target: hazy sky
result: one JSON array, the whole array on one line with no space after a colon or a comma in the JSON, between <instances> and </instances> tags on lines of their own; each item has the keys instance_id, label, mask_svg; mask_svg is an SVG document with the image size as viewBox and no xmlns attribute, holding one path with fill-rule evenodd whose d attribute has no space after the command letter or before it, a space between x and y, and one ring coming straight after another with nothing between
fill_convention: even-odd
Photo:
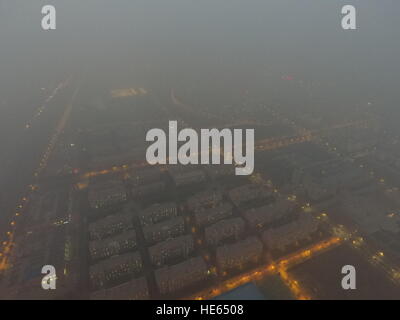
<instances>
[{"instance_id":1,"label":"hazy sky","mask_svg":"<svg viewBox=\"0 0 400 320\"><path fill-rule=\"evenodd\" d=\"M212 86L238 79L248 87L261 83L267 73L291 74L298 78L315 81L329 82L338 89L332 95L340 95L342 90L354 90L355 95L384 96L397 101L400 66L400 4L398 0L332 0L326 1L304 0L86 0L0 0L0 103L0 110L14 96L20 97L22 91L28 98L30 90L37 90L41 86L50 86L63 79L65 75L86 68L94 72L96 81L123 82L131 77L150 86L161 83L172 87L177 84L205 83ZM357 7L358 31L345 31L340 28L341 8L344 4L353 4ZM43 31L41 27L41 7L46 4L54 4L57 10L57 31Z\"/></svg>"},{"instance_id":2,"label":"hazy sky","mask_svg":"<svg viewBox=\"0 0 400 320\"><path fill-rule=\"evenodd\" d=\"M400 32L400 0L106 0L0 0L0 148L9 141L10 131L25 121L40 102L40 87L53 88L69 75L87 68L91 84L101 86L135 81L149 87L201 86L218 87L229 86L235 81L245 88L256 86L268 89L272 82L266 82L267 77L275 77L279 80L281 75L288 74L305 81L329 84L326 100L343 95L367 101L374 99L385 103L396 110L392 118L399 116ZM340 28L341 7L346 4L356 5L358 31L345 31ZM57 10L57 31L43 31L41 27L41 7L47 4L53 4Z\"/></svg>"},{"instance_id":3,"label":"hazy sky","mask_svg":"<svg viewBox=\"0 0 400 320\"><path fill-rule=\"evenodd\" d=\"M312 0L200 0L84 0L0 0L0 65L3 77L11 72L29 72L47 65L52 68L78 66L92 61L110 65L128 61L134 64L158 67L162 70L183 67L190 72L200 66L203 71L215 66L235 68L237 63L247 64L251 69L257 64L284 66L295 71L320 68L328 70L332 67L349 66L355 68L359 65L390 69L389 64L398 62L399 46L400 12L397 0L345 0L318 1ZM340 29L340 9L342 5L353 3L358 10L358 20L359 30L346 32ZM43 32L40 27L41 7L45 4L54 4L57 10L57 31Z\"/></svg>"}]
</instances>

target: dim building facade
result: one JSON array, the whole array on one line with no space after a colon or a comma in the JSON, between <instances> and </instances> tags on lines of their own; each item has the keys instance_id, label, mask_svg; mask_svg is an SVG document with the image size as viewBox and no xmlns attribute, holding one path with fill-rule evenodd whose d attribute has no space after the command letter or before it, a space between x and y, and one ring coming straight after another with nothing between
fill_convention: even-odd
<instances>
[{"instance_id":1,"label":"dim building facade","mask_svg":"<svg viewBox=\"0 0 400 320\"><path fill-rule=\"evenodd\" d=\"M169 203L157 204L155 204L149 207L144 210L139 214L139 218L142 225L143 226L145 226L157 223L165 219L175 217L178 215L178 211L176 203L170 202Z\"/></svg>"},{"instance_id":2,"label":"dim building facade","mask_svg":"<svg viewBox=\"0 0 400 320\"><path fill-rule=\"evenodd\" d=\"M206 209L198 211L195 214L195 221L197 226L202 227L216 222L222 219L230 217L232 214L232 207L229 203L225 203L210 209Z\"/></svg>"},{"instance_id":3,"label":"dim building facade","mask_svg":"<svg viewBox=\"0 0 400 320\"><path fill-rule=\"evenodd\" d=\"M216 206L222 202L223 198L222 193L219 191L214 190L210 191L207 191L198 193L193 196L190 197L187 201L187 206L189 210L193 211L197 211L202 209L203 208L211 208Z\"/></svg>"},{"instance_id":4,"label":"dim building facade","mask_svg":"<svg viewBox=\"0 0 400 320\"><path fill-rule=\"evenodd\" d=\"M242 205L245 205L251 201L265 199L271 196L271 192L258 185L252 184L248 184L235 188L229 191L229 197L234 204L238 207Z\"/></svg>"},{"instance_id":5,"label":"dim building facade","mask_svg":"<svg viewBox=\"0 0 400 320\"><path fill-rule=\"evenodd\" d=\"M176 265L164 267L155 271L155 275L156 281L160 294L165 294L174 293L186 287L193 285L202 281L206 280L208 276L208 270L205 261L200 257L195 257Z\"/></svg>"},{"instance_id":6,"label":"dim building facade","mask_svg":"<svg viewBox=\"0 0 400 320\"><path fill-rule=\"evenodd\" d=\"M257 262L261 259L263 251L263 245L261 241L256 237L250 237L246 239L233 244L226 245L218 247L216 251L216 257L217 265L221 271L232 269L240 269L244 267L248 264Z\"/></svg>"},{"instance_id":7,"label":"dim building facade","mask_svg":"<svg viewBox=\"0 0 400 320\"><path fill-rule=\"evenodd\" d=\"M130 281L120 285L107 289L103 289L93 292L90 297L91 300L146 300L150 298L148 286L147 281L145 277L139 277L141 278L134 279Z\"/></svg>"},{"instance_id":8,"label":"dim building facade","mask_svg":"<svg viewBox=\"0 0 400 320\"><path fill-rule=\"evenodd\" d=\"M118 280L126 276L129 276L139 272L142 268L142 258L138 252L134 252L132 253L127 253L122 255L114 256L106 260L104 260L90 267L89 274L92 285L95 288L105 288L108 284Z\"/></svg>"},{"instance_id":9,"label":"dim building facade","mask_svg":"<svg viewBox=\"0 0 400 320\"><path fill-rule=\"evenodd\" d=\"M318 230L319 225L318 221L312 215L304 213L297 219L289 223L284 225L277 228L272 228L265 231L262 236L263 241L266 246L271 250L277 250L284 251L288 246L296 244L299 241L309 238L312 234Z\"/></svg>"},{"instance_id":10,"label":"dim building facade","mask_svg":"<svg viewBox=\"0 0 400 320\"><path fill-rule=\"evenodd\" d=\"M105 182L93 184L89 186L88 196L88 200L91 208L96 209L113 205L126 201L127 195L125 187L122 181L118 180L113 180Z\"/></svg>"},{"instance_id":11,"label":"dim building facade","mask_svg":"<svg viewBox=\"0 0 400 320\"><path fill-rule=\"evenodd\" d=\"M194 241L192 235L185 235L174 238L168 239L153 246L148 249L150 258L153 265L158 266L158 267L164 265L168 261L172 259L181 258L187 258L194 250Z\"/></svg>"},{"instance_id":12,"label":"dim building facade","mask_svg":"<svg viewBox=\"0 0 400 320\"><path fill-rule=\"evenodd\" d=\"M90 240L99 240L133 228L132 214L128 213L119 213L112 215L108 216L90 224L88 229L89 229Z\"/></svg>"},{"instance_id":13,"label":"dim building facade","mask_svg":"<svg viewBox=\"0 0 400 320\"><path fill-rule=\"evenodd\" d=\"M294 208L294 202L284 199L280 199L276 202L268 205L250 209L244 212L243 216L246 221L251 228L261 228L269 224L282 218Z\"/></svg>"},{"instance_id":14,"label":"dim building facade","mask_svg":"<svg viewBox=\"0 0 400 320\"><path fill-rule=\"evenodd\" d=\"M123 253L135 248L137 244L136 233L134 230L129 230L131 231L124 232L118 235L100 240L90 241L89 246L89 252L92 260L104 259L118 254Z\"/></svg>"},{"instance_id":15,"label":"dim building facade","mask_svg":"<svg viewBox=\"0 0 400 320\"><path fill-rule=\"evenodd\" d=\"M222 220L206 228L205 229L205 239L207 244L211 246L215 246L224 240L232 238L237 239L243 233L245 228L245 223L241 217L234 218Z\"/></svg>"},{"instance_id":16,"label":"dim building facade","mask_svg":"<svg viewBox=\"0 0 400 320\"><path fill-rule=\"evenodd\" d=\"M144 237L147 243L155 243L161 241L181 235L185 233L185 225L183 217L176 217L171 219L160 222L159 223L143 227L143 231Z\"/></svg>"}]
</instances>

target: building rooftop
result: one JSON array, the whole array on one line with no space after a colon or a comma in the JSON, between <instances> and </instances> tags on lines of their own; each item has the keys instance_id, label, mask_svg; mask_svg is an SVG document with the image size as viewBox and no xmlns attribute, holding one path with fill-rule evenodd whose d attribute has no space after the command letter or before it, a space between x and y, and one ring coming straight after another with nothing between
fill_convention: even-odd
<instances>
[{"instance_id":1,"label":"building rooftop","mask_svg":"<svg viewBox=\"0 0 400 320\"><path fill-rule=\"evenodd\" d=\"M238 237L244 231L245 225L243 219L239 217L234 217L236 218L225 219L218 222L210 226L205 229L205 239L208 244L217 245L221 241L228 238L233 237L231 236Z\"/></svg>"},{"instance_id":2,"label":"building rooftop","mask_svg":"<svg viewBox=\"0 0 400 320\"><path fill-rule=\"evenodd\" d=\"M122 180L111 180L109 181L103 182L89 185L88 198L91 208L99 208L108 205L125 201L127 198L126 190Z\"/></svg>"},{"instance_id":3,"label":"building rooftop","mask_svg":"<svg viewBox=\"0 0 400 320\"><path fill-rule=\"evenodd\" d=\"M297 241L308 237L312 233L317 231L319 225L319 221L310 214L302 213L299 218L289 223L283 225L277 228L268 229L263 233L262 237L265 245L271 249L281 248L282 249L291 244Z\"/></svg>"},{"instance_id":4,"label":"building rooftop","mask_svg":"<svg viewBox=\"0 0 400 320\"><path fill-rule=\"evenodd\" d=\"M257 199L263 199L268 197L271 196L271 192L270 192L264 188L258 185L252 184L247 184L242 186L234 188L229 191L229 196L233 203L237 206L238 206L249 201Z\"/></svg>"},{"instance_id":5,"label":"building rooftop","mask_svg":"<svg viewBox=\"0 0 400 320\"><path fill-rule=\"evenodd\" d=\"M168 239L164 241L154 245L149 248L149 254L151 259L154 264L159 266L163 264L163 263L170 258L175 258L180 256L185 257L189 255L194 249L194 243L193 236L189 234L190 235L185 235L174 238Z\"/></svg>"},{"instance_id":6,"label":"building rooftop","mask_svg":"<svg viewBox=\"0 0 400 320\"><path fill-rule=\"evenodd\" d=\"M98 259L117 254L135 248L137 243L136 238L136 232L133 230L129 230L131 231L124 232L115 236L106 238L101 240L95 240L89 242L89 251L93 259Z\"/></svg>"},{"instance_id":7,"label":"building rooftop","mask_svg":"<svg viewBox=\"0 0 400 320\"><path fill-rule=\"evenodd\" d=\"M155 271L155 276L158 287L161 294L169 293L174 292L198 282L206 279L208 275L208 271L207 266L203 258L199 257L194 257L183 262L172 266L167 266L162 268Z\"/></svg>"},{"instance_id":8,"label":"building rooftop","mask_svg":"<svg viewBox=\"0 0 400 320\"><path fill-rule=\"evenodd\" d=\"M130 281L125 283L118 286L113 287L109 289L104 289L93 292L90 297L91 300L144 300L149 299L149 292L146 277L142 277Z\"/></svg>"},{"instance_id":9,"label":"building rooftop","mask_svg":"<svg viewBox=\"0 0 400 320\"><path fill-rule=\"evenodd\" d=\"M133 217L131 213L117 213L119 214L110 215L95 222L89 224L89 232L91 240L98 240L129 229L133 228Z\"/></svg>"},{"instance_id":10,"label":"building rooftop","mask_svg":"<svg viewBox=\"0 0 400 320\"><path fill-rule=\"evenodd\" d=\"M251 227L261 227L274 221L278 220L291 211L294 207L294 202L290 201L286 199L278 199L276 202L268 205L249 209L242 214Z\"/></svg>"},{"instance_id":11,"label":"building rooftop","mask_svg":"<svg viewBox=\"0 0 400 320\"><path fill-rule=\"evenodd\" d=\"M201 192L194 195L188 198L187 203L188 208L191 210L195 211L200 209L204 207L213 207L221 202L222 202L223 197L221 192L216 190L206 190L208 191Z\"/></svg>"},{"instance_id":12,"label":"building rooftop","mask_svg":"<svg viewBox=\"0 0 400 320\"><path fill-rule=\"evenodd\" d=\"M166 203L158 204L154 204L150 206L145 209L139 214L139 218L143 226L156 223L166 218L177 216L178 212L177 211L177 206L175 202L168 202Z\"/></svg>"},{"instance_id":13,"label":"building rooftop","mask_svg":"<svg viewBox=\"0 0 400 320\"><path fill-rule=\"evenodd\" d=\"M197 225L200 226L204 226L218 221L219 220L226 218L232 215L232 205L228 203L223 203L216 207L208 209L198 210L195 214L195 220Z\"/></svg>"},{"instance_id":14,"label":"building rooftop","mask_svg":"<svg viewBox=\"0 0 400 320\"><path fill-rule=\"evenodd\" d=\"M252 260L256 260L261 257L263 250L263 246L261 241L256 237L251 237L240 241L233 244L225 245L218 247L216 251L216 259L219 266L222 270L228 269L230 268L243 266L243 265Z\"/></svg>"},{"instance_id":15,"label":"building rooftop","mask_svg":"<svg viewBox=\"0 0 400 320\"><path fill-rule=\"evenodd\" d=\"M184 217L175 217L158 223L143 227L143 231L146 241L151 242L156 242L164 240L171 237L177 236L184 233L185 229Z\"/></svg>"}]
</instances>

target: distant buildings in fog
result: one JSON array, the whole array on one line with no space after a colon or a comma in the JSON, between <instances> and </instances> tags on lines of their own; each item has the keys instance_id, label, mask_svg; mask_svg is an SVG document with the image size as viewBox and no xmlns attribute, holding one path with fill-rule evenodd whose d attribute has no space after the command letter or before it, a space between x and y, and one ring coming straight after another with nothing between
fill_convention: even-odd
<instances>
[{"instance_id":1,"label":"distant buildings in fog","mask_svg":"<svg viewBox=\"0 0 400 320\"><path fill-rule=\"evenodd\" d=\"M94 184L89 185L88 198L91 208L97 209L113 205L124 202L127 198L127 194L123 182L120 180L113 180Z\"/></svg>"},{"instance_id":2,"label":"distant buildings in fog","mask_svg":"<svg viewBox=\"0 0 400 320\"><path fill-rule=\"evenodd\" d=\"M228 203L224 203L220 205L209 209L199 210L195 212L195 222L197 226L202 227L211 224L220 220L231 216L232 214L232 207L233 206Z\"/></svg>"},{"instance_id":3,"label":"distant buildings in fog","mask_svg":"<svg viewBox=\"0 0 400 320\"><path fill-rule=\"evenodd\" d=\"M319 228L313 219L304 218L293 221L295 205L293 199L278 197L268 187L251 183L228 188L212 188L192 194L188 197L175 202L153 197L166 190L167 185L179 188L184 187L189 189L193 186L199 186L208 179L224 176L232 169L221 170L187 167L161 171L155 168L130 172L126 181L95 184L89 190L89 197L92 209L111 207L117 208L126 200L119 196L125 188L135 201L132 206L118 211L89 224L88 229L90 238L89 249L92 263L90 270L91 288L97 290L91 294L91 299L111 299L118 297L129 299L149 298L148 267L155 276L157 291L161 296L178 293L207 279L217 273L225 274L231 270L240 270L260 262L264 257L264 249L285 252L291 245L296 246L298 242L308 238ZM257 230L257 236L248 236L248 232ZM140 255L147 251L149 262ZM137 239L138 229L142 235ZM194 257L202 251L202 256ZM141 204L138 200L145 199ZM143 265L150 262L149 266Z\"/></svg>"},{"instance_id":4,"label":"distant buildings in fog","mask_svg":"<svg viewBox=\"0 0 400 320\"><path fill-rule=\"evenodd\" d=\"M95 240L99 240L133 228L133 217L131 213L119 213L112 215L110 215L90 224L88 228L90 239Z\"/></svg>"},{"instance_id":5,"label":"distant buildings in fog","mask_svg":"<svg viewBox=\"0 0 400 320\"><path fill-rule=\"evenodd\" d=\"M266 205L260 207L252 208L244 212L243 215L246 221L251 228L262 228L269 224L282 218L294 208L294 202L290 201L286 199L278 199L275 203Z\"/></svg>"},{"instance_id":6,"label":"distant buildings in fog","mask_svg":"<svg viewBox=\"0 0 400 320\"><path fill-rule=\"evenodd\" d=\"M165 240L169 238L174 237L181 235L185 233L185 223L183 217L177 217L144 227L143 228L143 232L146 242L150 244Z\"/></svg>"},{"instance_id":7,"label":"distant buildings in fog","mask_svg":"<svg viewBox=\"0 0 400 320\"><path fill-rule=\"evenodd\" d=\"M141 256L138 251L121 255L114 256L106 260L104 260L90 267L89 275L93 288L102 288L106 286L114 281L117 281L124 277L133 275L141 270L143 265Z\"/></svg>"},{"instance_id":8,"label":"distant buildings in fog","mask_svg":"<svg viewBox=\"0 0 400 320\"><path fill-rule=\"evenodd\" d=\"M264 188L254 184L247 184L242 186L233 189L229 191L229 197L232 202L238 207L251 201L264 199L269 197L273 194Z\"/></svg>"},{"instance_id":9,"label":"distant buildings in fog","mask_svg":"<svg viewBox=\"0 0 400 320\"><path fill-rule=\"evenodd\" d=\"M188 168L184 167L180 167L172 168L173 167L169 168L169 173L176 187L182 187L203 182L207 179L206 178L204 171L199 168L188 167Z\"/></svg>"},{"instance_id":10,"label":"distant buildings in fog","mask_svg":"<svg viewBox=\"0 0 400 320\"><path fill-rule=\"evenodd\" d=\"M171 261L171 259L181 258L186 259L194 250L194 241L192 235L183 235L175 238L171 238L164 241L156 244L148 248L150 259L155 266L160 266L164 265L167 261Z\"/></svg>"},{"instance_id":11,"label":"distant buildings in fog","mask_svg":"<svg viewBox=\"0 0 400 320\"><path fill-rule=\"evenodd\" d=\"M245 223L242 218L238 217L222 220L206 228L205 229L205 239L207 244L213 246L217 245L222 241L226 239L232 238L237 240L242 233L244 232L245 228Z\"/></svg>"},{"instance_id":12,"label":"distant buildings in fog","mask_svg":"<svg viewBox=\"0 0 400 320\"><path fill-rule=\"evenodd\" d=\"M272 228L265 231L262 236L263 241L267 248L271 250L279 250L284 251L289 245L295 245L299 241L309 238L312 234L318 230L319 221L309 214L303 213L295 220L276 228Z\"/></svg>"},{"instance_id":13,"label":"distant buildings in fog","mask_svg":"<svg viewBox=\"0 0 400 320\"><path fill-rule=\"evenodd\" d=\"M222 192L214 190L208 190L206 191L197 193L187 199L186 203L189 210L192 211L196 212L202 210L200 209L216 207L219 203L221 203L223 199Z\"/></svg>"},{"instance_id":14,"label":"distant buildings in fog","mask_svg":"<svg viewBox=\"0 0 400 320\"><path fill-rule=\"evenodd\" d=\"M263 246L261 241L256 237L251 237L244 240L242 240L233 244L225 245L221 246L216 249L216 257L217 265L221 271L229 270L230 269L243 268L251 263L259 262L262 256L263 250Z\"/></svg>"},{"instance_id":15,"label":"distant buildings in fog","mask_svg":"<svg viewBox=\"0 0 400 320\"><path fill-rule=\"evenodd\" d=\"M372 181L370 177L364 173L362 168L355 166L351 163L341 160L334 159L304 168L296 169L293 175L293 181L294 185L302 188L307 196L312 200L316 201L325 200L336 195L340 192L345 190L352 191L356 191L370 186Z\"/></svg>"},{"instance_id":16,"label":"distant buildings in fog","mask_svg":"<svg viewBox=\"0 0 400 320\"><path fill-rule=\"evenodd\" d=\"M140 212L139 217L142 226L145 226L157 223L161 221L169 218L176 217L178 213L177 205L171 201L167 203L159 204L155 204L145 209Z\"/></svg>"},{"instance_id":17,"label":"distant buildings in fog","mask_svg":"<svg viewBox=\"0 0 400 320\"><path fill-rule=\"evenodd\" d=\"M131 231L124 232L115 236L110 237L100 240L89 241L89 252L92 259L95 260L106 258L128 251L135 248L137 244L136 233L134 230L129 230Z\"/></svg>"},{"instance_id":18,"label":"distant buildings in fog","mask_svg":"<svg viewBox=\"0 0 400 320\"><path fill-rule=\"evenodd\" d=\"M90 297L91 300L146 300L150 298L148 286L147 281L145 277L139 277L141 278L134 279L120 285L107 289L103 289L93 292Z\"/></svg>"},{"instance_id":19,"label":"distant buildings in fog","mask_svg":"<svg viewBox=\"0 0 400 320\"><path fill-rule=\"evenodd\" d=\"M157 270L154 272L157 285L160 293L163 294L173 293L187 287L198 283L207 279L208 275L208 270L205 261L200 257L195 257L178 264L171 266L167 266Z\"/></svg>"}]
</instances>

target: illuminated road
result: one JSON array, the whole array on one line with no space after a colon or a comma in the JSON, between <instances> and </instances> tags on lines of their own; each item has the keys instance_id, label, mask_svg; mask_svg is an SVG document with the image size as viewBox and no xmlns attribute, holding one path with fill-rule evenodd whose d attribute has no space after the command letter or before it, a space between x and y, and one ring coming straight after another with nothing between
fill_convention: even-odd
<instances>
[{"instance_id":1,"label":"illuminated road","mask_svg":"<svg viewBox=\"0 0 400 320\"><path fill-rule=\"evenodd\" d=\"M48 160L56 144L61 133L63 132L70 115L73 105L73 103L79 91L79 87L78 87L73 94L73 95L70 102L67 106L62 116L55 129L55 131L51 138L49 143L43 155L38 168L34 174L35 177L39 176L43 169L47 166Z\"/></svg>"},{"instance_id":2,"label":"illuminated road","mask_svg":"<svg viewBox=\"0 0 400 320\"><path fill-rule=\"evenodd\" d=\"M184 299L195 300L208 300L238 287L249 282L259 280L266 276L279 274L284 282L291 290L296 299L309 299L311 298L301 287L299 283L288 275L287 270L292 267L305 261L327 250L338 246L342 240L337 237L333 237L326 240L324 240L306 248L306 249L296 252L276 261L257 268L253 270L226 280L219 284L210 288L201 291Z\"/></svg>"},{"instance_id":3,"label":"illuminated road","mask_svg":"<svg viewBox=\"0 0 400 320\"><path fill-rule=\"evenodd\" d=\"M281 277L291 290L294 296L298 299L309 299L311 298L301 287L297 280L292 278L287 271L288 268L314 256L319 253L334 247L343 241L347 240L352 243L354 248L361 249L365 256L369 256L370 260L374 263L385 266L386 273L392 275L392 280L396 275L396 279L400 279L398 271L386 265L383 261L383 257L380 253L372 254L364 245L360 245L355 234L347 230L342 226L338 226L333 224L327 220L327 214L325 213L321 216L331 227L333 232L336 236L327 241L318 243L302 251L290 255L284 259L278 261L264 266L252 271L225 281L217 286L203 291L190 298L191 299L209 299L250 281L253 281L261 278L268 274L275 274L279 273ZM288 146L297 143L301 143L315 139L319 133L326 130L343 128L348 126L365 125L365 121L354 121L336 125L324 130L316 131L312 131L297 127L289 120L285 118L285 123L290 124L300 134L290 137L280 137L258 141L256 147L257 151L271 150ZM88 172L79 177L84 181L77 185L81 187L86 187L88 179L95 176L118 172L123 172L129 169L142 168L149 165L145 162L128 164L103 170ZM307 210L311 210L311 205L305 205Z\"/></svg>"},{"instance_id":4,"label":"illuminated road","mask_svg":"<svg viewBox=\"0 0 400 320\"><path fill-rule=\"evenodd\" d=\"M370 247L358 233L357 231L351 231L342 225L337 225L330 221L326 212L323 212L321 216L331 227L334 234L340 235L343 239L347 240L353 249L356 250L372 265L379 268L388 278L393 283L400 286L400 266L388 261L383 251L377 251ZM328 152L347 161L350 159L344 156L337 150L338 148L319 138L316 142ZM312 132L304 128L297 126L294 121L287 118L279 114L275 111L271 109L271 113L279 120L292 126L291 127L299 133ZM364 165L360 165L361 168L365 169L365 174L368 176L374 176L374 173ZM385 180L381 178L377 178L376 181L379 187L385 186ZM365 126L368 124L364 121L349 122L352 124ZM343 128L343 126L347 126L347 124L334 126L337 128Z\"/></svg>"},{"instance_id":5,"label":"illuminated road","mask_svg":"<svg viewBox=\"0 0 400 320\"><path fill-rule=\"evenodd\" d=\"M9 258L15 245L14 240L16 227L18 221L21 217L25 207L29 201L30 196L37 188L34 184L27 187L28 191L27 194L21 199L20 203L16 206L14 215L14 219L10 223L10 230L6 232L6 236L7 240L2 242L2 248L0 254L0 272L1 272L7 269L9 265ZM46 166L49 158L57 142L60 135L63 131L68 120L72 109L73 103L79 91L79 85L73 94L70 103L66 107L60 119L55 128L55 132L51 137L48 145L44 152L38 167L34 173L34 177L38 177L43 170Z\"/></svg>"},{"instance_id":6,"label":"illuminated road","mask_svg":"<svg viewBox=\"0 0 400 320\"><path fill-rule=\"evenodd\" d=\"M31 129L31 128L34 123L43 113L47 107L48 105L54 98L57 95L58 91L67 86L70 81L70 78L69 78L59 84L46 99L42 105L37 109L32 117L26 123L24 129L27 130Z\"/></svg>"},{"instance_id":7,"label":"illuminated road","mask_svg":"<svg viewBox=\"0 0 400 320\"><path fill-rule=\"evenodd\" d=\"M312 131L296 127L295 129L298 133L297 135L271 138L257 141L255 147L255 151L268 151L287 147L294 144L298 144L315 140L322 133L331 130L335 130L347 127L366 125L364 121L350 121L343 123L337 124L325 129ZM146 162L138 162L136 163L129 163L119 166L114 166L111 168L105 168L100 170L96 170L84 173L80 177L80 182L78 183L78 187L83 188L87 185L87 180L90 178L107 174L127 171L127 170L143 168L150 165ZM226 119L213 114L203 112L182 102L177 98L173 89L171 91L171 98L174 104L196 115L201 114L205 115L206 117L225 121ZM224 128L242 125L268 126L273 122L262 122L250 120L240 120L242 121L232 122L224 125ZM152 92L149 96L150 96L158 106L162 108L167 115L171 118L171 114ZM288 119L283 119L283 122L293 127L293 122ZM273 111L271 111L275 117L280 117ZM278 120L282 121L282 117ZM183 123L185 122L180 119Z\"/></svg>"},{"instance_id":8,"label":"illuminated road","mask_svg":"<svg viewBox=\"0 0 400 320\"><path fill-rule=\"evenodd\" d=\"M256 142L255 151L266 151L278 149L287 147L291 145L296 144L307 142L314 140L318 136L313 133L309 133L305 135L292 136L284 137L279 137L261 140ZM143 168L151 165L146 162L137 162L135 163L127 163L123 165L119 166L114 166L110 168L101 169L87 172L81 175L81 180L82 186L86 183L82 182L90 178L103 175L120 172L124 172L127 170ZM332 129L342 128L346 126L352 126L356 124L356 122L350 122L352 123L340 124L332 127ZM236 123L231 123L226 125L226 127L237 125Z\"/></svg>"}]
</instances>

